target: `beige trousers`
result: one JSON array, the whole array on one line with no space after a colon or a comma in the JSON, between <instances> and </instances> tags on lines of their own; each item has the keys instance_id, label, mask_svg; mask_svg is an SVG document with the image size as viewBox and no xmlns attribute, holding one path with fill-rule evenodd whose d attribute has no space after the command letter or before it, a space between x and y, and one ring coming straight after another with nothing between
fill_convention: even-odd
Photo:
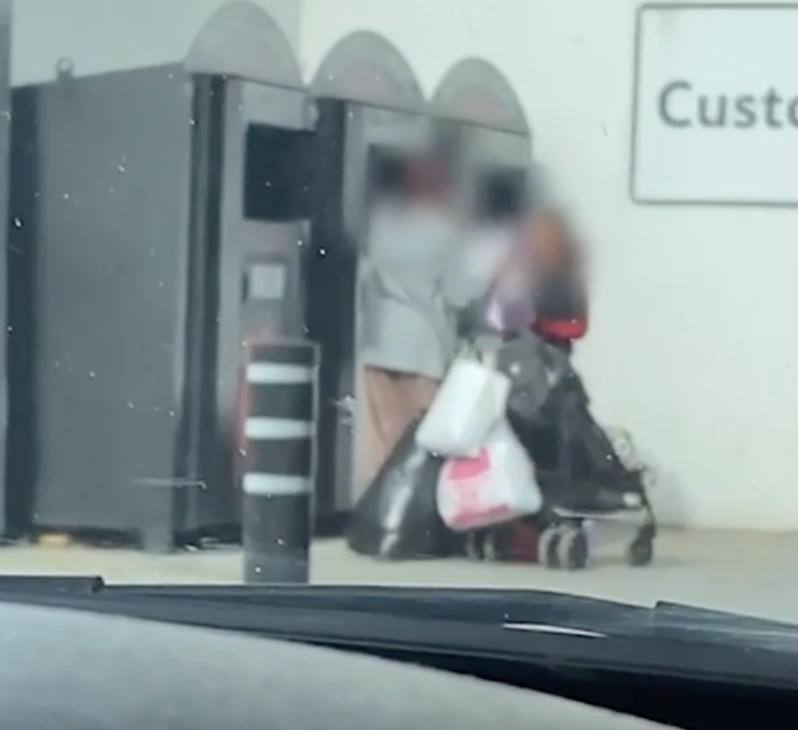
<instances>
[{"instance_id":1,"label":"beige trousers","mask_svg":"<svg viewBox=\"0 0 798 730\"><path fill-rule=\"evenodd\" d=\"M431 405L441 382L429 377L366 367L364 375L364 386L367 403L367 421L363 441L365 448L361 458L362 477L361 484L368 485L392 452L411 421Z\"/></svg>"}]
</instances>

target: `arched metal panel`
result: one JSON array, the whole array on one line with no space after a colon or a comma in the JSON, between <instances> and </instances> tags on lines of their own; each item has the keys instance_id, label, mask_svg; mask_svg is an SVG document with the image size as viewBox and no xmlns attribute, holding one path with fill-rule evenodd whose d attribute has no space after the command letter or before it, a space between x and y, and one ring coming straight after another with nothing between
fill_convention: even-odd
<instances>
[{"instance_id":1,"label":"arched metal panel","mask_svg":"<svg viewBox=\"0 0 798 730\"><path fill-rule=\"evenodd\" d=\"M311 92L315 97L336 98L415 113L423 112L426 106L425 99L419 83L410 65L398 49L381 35L368 31L357 31L341 39L328 53L321 65L311 86Z\"/></svg>"},{"instance_id":2,"label":"arched metal panel","mask_svg":"<svg viewBox=\"0 0 798 730\"><path fill-rule=\"evenodd\" d=\"M439 84L432 100L432 110L436 116L523 135L531 134L523 107L509 82L495 66L487 61L475 57L462 60L450 68Z\"/></svg>"},{"instance_id":3,"label":"arched metal panel","mask_svg":"<svg viewBox=\"0 0 798 730\"><path fill-rule=\"evenodd\" d=\"M209 18L193 43L185 62L187 71L194 74L222 75L266 84L298 89L303 87L301 72L291 44L273 18L261 7L245 0L236 0L223 6Z\"/></svg>"}]
</instances>

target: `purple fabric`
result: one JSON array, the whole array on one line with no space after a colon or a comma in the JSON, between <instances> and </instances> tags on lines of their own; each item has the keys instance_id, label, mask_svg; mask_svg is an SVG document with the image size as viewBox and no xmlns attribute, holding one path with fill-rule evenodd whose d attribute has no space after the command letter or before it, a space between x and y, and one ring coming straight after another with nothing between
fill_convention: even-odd
<instances>
[{"instance_id":1,"label":"purple fabric","mask_svg":"<svg viewBox=\"0 0 798 730\"><path fill-rule=\"evenodd\" d=\"M511 331L517 331L525 329L529 327L532 319L532 310L528 303L515 298L503 297L500 296L498 301L501 311L501 316L503 324L503 329Z\"/></svg>"},{"instance_id":2,"label":"purple fabric","mask_svg":"<svg viewBox=\"0 0 798 730\"><path fill-rule=\"evenodd\" d=\"M511 251L502 271L495 282L490 296L489 319L491 326L505 333L522 331L529 328L534 318L533 294L534 262L519 240ZM528 284L519 290L519 282L511 283L504 277L509 276L514 278L521 274Z\"/></svg>"}]
</instances>

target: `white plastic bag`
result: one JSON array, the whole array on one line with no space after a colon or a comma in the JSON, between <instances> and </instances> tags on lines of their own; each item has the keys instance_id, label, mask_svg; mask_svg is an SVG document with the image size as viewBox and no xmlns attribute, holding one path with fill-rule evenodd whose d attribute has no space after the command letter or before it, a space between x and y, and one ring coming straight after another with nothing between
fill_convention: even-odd
<instances>
[{"instance_id":1,"label":"white plastic bag","mask_svg":"<svg viewBox=\"0 0 798 730\"><path fill-rule=\"evenodd\" d=\"M484 528L538 512L542 506L542 495L535 479L532 463L507 422L503 420L491 432L484 445L474 457L452 457L445 462L439 477L436 496L438 512L443 522L452 530L463 531Z\"/></svg>"},{"instance_id":2,"label":"white plastic bag","mask_svg":"<svg viewBox=\"0 0 798 730\"><path fill-rule=\"evenodd\" d=\"M464 456L476 454L493 428L505 417L505 409L511 385L510 378L486 365L471 359L460 358L452 365L433 402L419 426L416 436L416 443L431 453L447 456Z\"/></svg>"}]
</instances>

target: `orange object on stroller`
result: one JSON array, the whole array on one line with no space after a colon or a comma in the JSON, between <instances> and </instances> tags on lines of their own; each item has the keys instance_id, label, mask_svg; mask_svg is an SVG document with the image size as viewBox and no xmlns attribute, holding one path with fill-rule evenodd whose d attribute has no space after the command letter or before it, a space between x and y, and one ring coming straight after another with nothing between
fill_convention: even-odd
<instances>
[{"instance_id":1,"label":"orange object on stroller","mask_svg":"<svg viewBox=\"0 0 798 730\"><path fill-rule=\"evenodd\" d=\"M536 264L535 313L532 329L552 344L569 346L574 341L585 337L588 327L588 308L584 266L579 243L575 239L562 215L554 211L543 211L533 215L527 228L527 239L533 250Z\"/></svg>"}]
</instances>

